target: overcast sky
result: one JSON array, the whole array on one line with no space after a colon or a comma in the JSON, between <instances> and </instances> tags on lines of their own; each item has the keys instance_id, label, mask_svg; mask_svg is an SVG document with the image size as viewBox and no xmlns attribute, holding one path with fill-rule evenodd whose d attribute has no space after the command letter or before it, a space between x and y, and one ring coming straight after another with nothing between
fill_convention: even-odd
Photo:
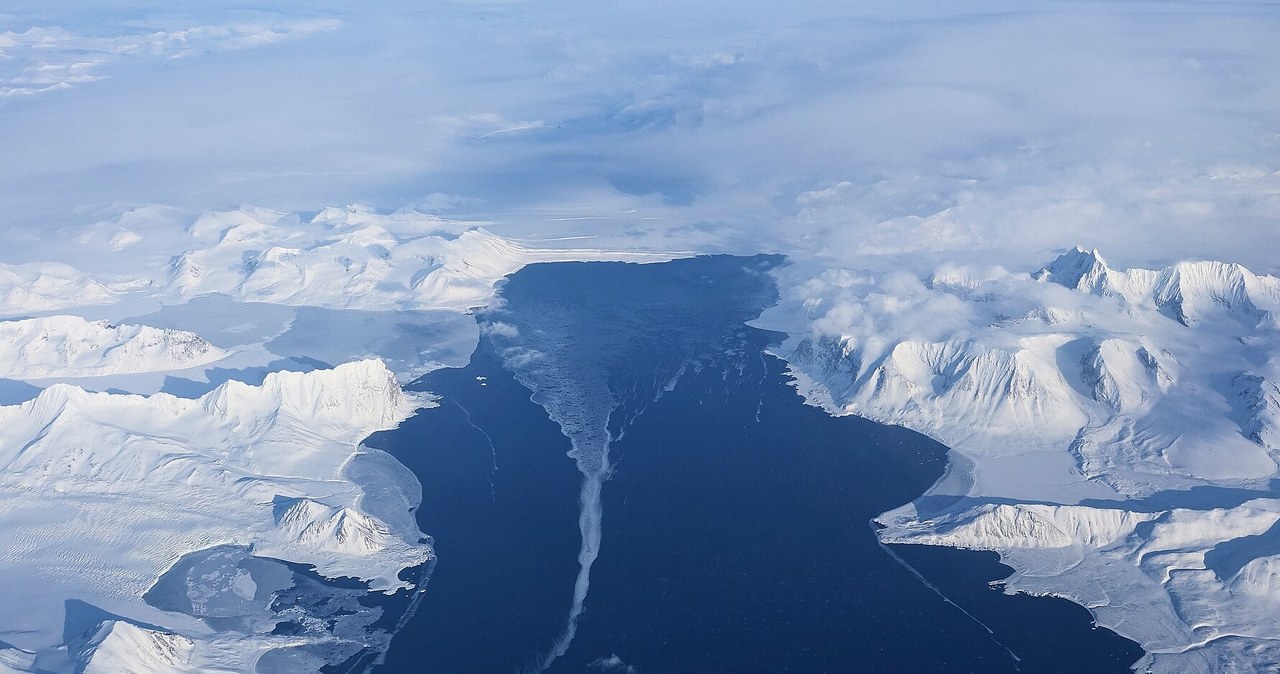
<instances>
[{"instance_id":1,"label":"overcast sky","mask_svg":"<svg viewBox=\"0 0 1280 674\"><path fill-rule=\"evenodd\" d=\"M1260 271L1280 272L1280 7L1270 3L1166 2L691 2L687 0L523 2L276 3L271 11L246 11L231 3L87 3L16 0L0 10L0 226L13 242L0 256L9 262L38 257L40 232L102 219L139 205L162 204L189 213L248 204L296 212L361 202L385 210L409 206L451 217L490 220L497 231L524 236L599 235L604 240L741 252L764 248L834 259L940 251L957 258L1000 258L1017 267L1067 244L1097 246L1121 266L1210 257L1243 262Z\"/></svg>"}]
</instances>

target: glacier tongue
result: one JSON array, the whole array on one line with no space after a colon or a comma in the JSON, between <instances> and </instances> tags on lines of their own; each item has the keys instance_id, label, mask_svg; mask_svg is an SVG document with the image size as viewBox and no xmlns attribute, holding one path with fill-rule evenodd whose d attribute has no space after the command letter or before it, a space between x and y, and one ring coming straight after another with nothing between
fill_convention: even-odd
<instances>
[{"instance_id":1,"label":"glacier tongue","mask_svg":"<svg viewBox=\"0 0 1280 674\"><path fill-rule=\"evenodd\" d=\"M1096 250L1076 248L1032 274L948 264L922 279L909 274L792 268L781 270L784 300L755 323L791 335L779 350L805 399L835 414L854 414L909 427L938 439L954 450L948 474L916 502L880 516L882 540L996 550L1018 571L1008 584L1011 589L1069 597L1092 609L1100 622L1143 644L1156 671L1214 671L1232 663L1263 667L1280 664L1280 594L1276 594L1280 549L1280 501L1273 499L1280 417L1280 280L1223 262L1184 262L1159 270L1113 270Z\"/></svg>"}]
</instances>

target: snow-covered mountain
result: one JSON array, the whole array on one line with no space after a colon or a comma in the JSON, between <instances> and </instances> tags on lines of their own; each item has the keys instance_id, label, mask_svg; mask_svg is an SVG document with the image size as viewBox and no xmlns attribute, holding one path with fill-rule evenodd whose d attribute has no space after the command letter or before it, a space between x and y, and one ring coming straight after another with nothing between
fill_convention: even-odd
<instances>
[{"instance_id":1,"label":"snow-covered mountain","mask_svg":"<svg viewBox=\"0 0 1280 674\"><path fill-rule=\"evenodd\" d=\"M174 634L152 630L120 620L109 620L103 622L75 653L84 674L195 674L201 670L197 668L193 657L195 644L191 639Z\"/></svg>"},{"instance_id":2,"label":"snow-covered mountain","mask_svg":"<svg viewBox=\"0 0 1280 674\"><path fill-rule=\"evenodd\" d=\"M192 332L133 325L113 325L106 321L88 321L80 317L62 315L0 322L0 377L20 380L59 377L80 377L177 370L208 364L222 358L227 354Z\"/></svg>"},{"instance_id":3,"label":"snow-covered mountain","mask_svg":"<svg viewBox=\"0 0 1280 674\"><path fill-rule=\"evenodd\" d=\"M286 213L251 206L203 213L189 222L179 209L144 205L107 220L63 231L46 249L52 257L81 266L83 271L58 261L0 267L0 316L44 316L45 324L10 324L15 346L0 350L0 368L9 359L7 378L61 380L100 390L113 389L146 394L161 390L202 392L215 351L193 358L186 367L182 332L199 334L230 350L217 365L216 381L228 374L256 381L261 372L299 361L331 363L374 357L385 360L405 382L447 363L464 362L480 336L467 311L491 303L499 280L525 265L537 262L592 260L660 262L691 253L558 247L547 241L522 242L502 237L472 223L446 220L412 210L380 213L364 207L328 208L312 214ZM121 324L155 325L173 332L107 335L108 326L84 327L46 315L55 313ZM166 340L175 352L162 357L147 343ZM183 369L189 385L168 381L166 374ZM21 400L30 389L13 389L7 400Z\"/></svg>"},{"instance_id":4,"label":"snow-covered mountain","mask_svg":"<svg viewBox=\"0 0 1280 674\"><path fill-rule=\"evenodd\" d=\"M390 309L469 309L487 304L499 279L530 263L569 260L663 261L672 258L670 254L584 249L531 248L478 227L465 228L413 212L382 215L363 210L329 208L304 223L297 216L255 209L205 214L189 227L193 248L176 255L169 264L164 284L170 291L185 297L216 292L246 301L333 308Z\"/></svg>"},{"instance_id":5,"label":"snow-covered mountain","mask_svg":"<svg viewBox=\"0 0 1280 674\"><path fill-rule=\"evenodd\" d=\"M1266 318L1266 313L1280 301L1280 289L1275 278L1255 275L1241 265L1212 261L1184 262L1157 271L1141 269L1123 271L1111 270L1096 249L1089 251L1078 248L1063 254L1035 275L1038 280L1048 280L1070 288L1096 295L1120 297L1130 303L1153 305L1186 326L1204 319L1228 315L1243 321L1257 322Z\"/></svg>"},{"instance_id":6,"label":"snow-covered mountain","mask_svg":"<svg viewBox=\"0 0 1280 674\"><path fill-rule=\"evenodd\" d=\"M419 534L405 539L392 531L406 531L403 521L391 526L359 508L363 487L345 476L345 468L369 433L393 427L424 402L405 395L393 375L379 361L363 361L308 373L277 372L256 387L231 380L199 399L93 393L65 384L53 385L25 404L0 408L0 510L6 525L0 529L0 602L24 609L0 614L0 641L13 645L6 657L70 648L63 635L67 599L76 599L129 623L106 625L80 649L88 671L119 671L115 663L156 651L138 671L248 671L263 645L241 636L241 667L204 641L212 637L205 627L149 606L142 597L175 562L192 552L223 546L249 546L256 555L311 565L322 575L364 578L382 590L405 586L398 573L429 560L432 553ZM161 658L176 658L171 666L160 667Z\"/></svg>"},{"instance_id":7,"label":"snow-covered mountain","mask_svg":"<svg viewBox=\"0 0 1280 674\"><path fill-rule=\"evenodd\" d=\"M0 264L0 316L12 316L39 312L54 311L71 307L106 304L116 301L117 294L101 283L96 281L69 265L51 262L43 262L17 265Z\"/></svg>"},{"instance_id":8,"label":"snow-covered mountain","mask_svg":"<svg viewBox=\"0 0 1280 674\"><path fill-rule=\"evenodd\" d=\"M829 270L810 278L783 278L784 300L758 322L793 335L779 349L805 398L835 414L854 414L919 430L954 449L949 473L917 502L882 516L885 541L928 543L999 550L1020 573L1010 587L1071 597L1094 609L1100 621L1147 647L1160 671L1210 670L1250 649L1259 649L1257 662L1280 662L1280 654L1268 645L1280 637L1280 623L1267 612L1280 595L1269 594L1272 548L1234 543L1270 530L1263 513L1273 510L1271 480L1277 477L1277 430L1280 426L1280 280L1231 264L1189 261L1158 270L1112 270L1097 252L1075 248L1033 274L990 268L943 266L930 275ZM1139 524L1213 517L1221 517L1191 538L1166 547L1169 529ZM1207 572L1204 560L1226 546L1239 564L1223 577ZM1105 600L1096 596L1099 585L1110 587Z\"/></svg>"}]
</instances>

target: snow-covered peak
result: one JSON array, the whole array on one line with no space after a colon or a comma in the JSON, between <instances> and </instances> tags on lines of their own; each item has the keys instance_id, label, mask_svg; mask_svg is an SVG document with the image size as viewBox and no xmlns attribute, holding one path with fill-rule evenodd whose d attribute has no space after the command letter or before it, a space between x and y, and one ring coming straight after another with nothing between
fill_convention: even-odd
<instances>
[{"instance_id":1,"label":"snow-covered peak","mask_svg":"<svg viewBox=\"0 0 1280 674\"><path fill-rule=\"evenodd\" d=\"M338 507L328 506L311 499L301 498L295 500L285 508L278 518L278 525L286 535L292 537L299 547L341 552L349 555L362 556L371 555L395 546L397 542L386 525L349 507Z\"/></svg>"},{"instance_id":2,"label":"snow-covered peak","mask_svg":"<svg viewBox=\"0 0 1280 674\"><path fill-rule=\"evenodd\" d=\"M1136 525L1157 518L1155 513L1135 513L1122 510L1028 503L1024 504L986 504L956 513L948 513L926 523L910 518L896 520L890 516L880 518L895 525L883 537L886 542L951 545L958 547L982 549L996 549L1004 547L1064 548L1076 546L1099 548L1113 544L1134 532Z\"/></svg>"},{"instance_id":3,"label":"snow-covered peak","mask_svg":"<svg viewBox=\"0 0 1280 674\"><path fill-rule=\"evenodd\" d=\"M247 241L267 237L297 223L297 218L293 215L268 209L249 206L243 206L237 209L224 211L208 211L198 216L186 230L195 239L226 241Z\"/></svg>"},{"instance_id":4,"label":"snow-covered peak","mask_svg":"<svg viewBox=\"0 0 1280 674\"><path fill-rule=\"evenodd\" d=\"M222 358L227 354L192 332L135 325L114 325L106 321L89 321L76 316L56 315L15 321L0 321L0 378L20 379L38 379L58 377L81 377L176 370L207 364Z\"/></svg>"},{"instance_id":5,"label":"snow-covered peak","mask_svg":"<svg viewBox=\"0 0 1280 674\"><path fill-rule=\"evenodd\" d=\"M311 218L310 224L334 231L341 231L365 229L376 227L406 239L427 234L458 230L459 223L446 221L437 216L419 212L412 209L404 209L386 214L379 213L371 208L359 205L352 205L344 208L326 207Z\"/></svg>"},{"instance_id":6,"label":"snow-covered peak","mask_svg":"<svg viewBox=\"0 0 1280 674\"><path fill-rule=\"evenodd\" d=\"M1280 452L1280 383L1257 374L1241 373L1232 382L1236 392L1236 407L1241 413L1242 431L1253 441L1275 452Z\"/></svg>"},{"instance_id":7,"label":"snow-covered peak","mask_svg":"<svg viewBox=\"0 0 1280 674\"><path fill-rule=\"evenodd\" d=\"M1034 275L1037 280L1050 281L1081 292L1121 298L1129 303L1156 307L1175 320L1187 325L1216 316L1228 316L1254 325L1280 308L1280 279L1254 273L1239 264L1214 261L1181 262L1159 270L1133 269L1122 271L1110 269L1096 249L1089 251L1078 247L1063 254Z\"/></svg>"},{"instance_id":8,"label":"snow-covered peak","mask_svg":"<svg viewBox=\"0 0 1280 674\"><path fill-rule=\"evenodd\" d=\"M1198 322L1218 311L1255 323L1264 319L1264 311L1274 312L1280 305L1280 278L1255 275L1241 265L1210 261L1179 263L1159 272L1151 293L1152 299L1157 306L1164 308L1178 321L1187 324Z\"/></svg>"},{"instance_id":9,"label":"snow-covered peak","mask_svg":"<svg viewBox=\"0 0 1280 674\"><path fill-rule=\"evenodd\" d=\"M231 379L200 399L199 404L209 414L246 428L265 422L275 424L283 419L306 425L311 433L337 428L348 434L361 435L396 423L418 404L403 393L394 375L381 360L372 359L339 365L333 369L305 372L280 371L269 374L258 387Z\"/></svg>"},{"instance_id":10,"label":"snow-covered peak","mask_svg":"<svg viewBox=\"0 0 1280 674\"><path fill-rule=\"evenodd\" d=\"M1174 376L1153 351L1157 348L1146 339L1111 337L1099 341L1088 350L1080 362L1082 382L1089 388L1092 398L1107 405L1118 412L1133 412L1150 399L1169 391L1175 383Z\"/></svg>"},{"instance_id":11,"label":"snow-covered peak","mask_svg":"<svg viewBox=\"0 0 1280 674\"><path fill-rule=\"evenodd\" d=\"M1090 293L1099 294L1107 288L1109 268L1097 249L1088 250L1076 246L1074 249L1064 253L1034 275L1037 280L1050 281L1072 289Z\"/></svg>"}]
</instances>

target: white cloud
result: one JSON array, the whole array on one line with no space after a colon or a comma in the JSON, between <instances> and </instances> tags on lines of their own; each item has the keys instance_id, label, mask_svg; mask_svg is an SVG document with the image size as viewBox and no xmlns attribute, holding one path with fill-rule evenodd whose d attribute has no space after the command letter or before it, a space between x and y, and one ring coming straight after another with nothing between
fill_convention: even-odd
<instances>
[{"instance_id":1,"label":"white cloud","mask_svg":"<svg viewBox=\"0 0 1280 674\"><path fill-rule=\"evenodd\" d=\"M128 59L176 59L215 51L256 47L337 28L340 22L332 19L313 18L278 22L239 22L220 25L199 25L177 30L160 30L135 34L108 36L77 34L56 26L32 26L20 32L6 31L0 34L0 96L41 93L65 89L71 86L105 79L113 68Z\"/></svg>"},{"instance_id":2,"label":"white cloud","mask_svg":"<svg viewBox=\"0 0 1280 674\"><path fill-rule=\"evenodd\" d=\"M12 10L1 59L0 141L8 160L0 170L0 232L74 223L76 209L99 209L114 202L165 203L196 211L254 203L289 212L331 203L371 203L387 211L407 204L436 203L455 217L491 219L498 231L518 235L585 235L614 246L642 238L710 250L766 249L837 256L923 254L942 248L1020 265L1042 258L1046 250L1079 243L1102 246L1121 264L1157 265L1185 257L1227 257L1264 271L1277 271L1276 213L1280 211L1280 53L1272 48L1280 11L1269 5L1076 1L1000 3L979 10L951 3L743 4L627 1L598 6L492 2L388 3L315 20L315 8L278 3L271 14L248 14L213 4L197 13L137 0L101 15L20 2ZM44 87L73 87L60 95L21 96Z\"/></svg>"},{"instance_id":3,"label":"white cloud","mask_svg":"<svg viewBox=\"0 0 1280 674\"><path fill-rule=\"evenodd\" d=\"M482 334L489 335L494 335L508 339L513 339L519 336L519 331L516 326L500 321L494 321L481 324L480 329Z\"/></svg>"}]
</instances>

